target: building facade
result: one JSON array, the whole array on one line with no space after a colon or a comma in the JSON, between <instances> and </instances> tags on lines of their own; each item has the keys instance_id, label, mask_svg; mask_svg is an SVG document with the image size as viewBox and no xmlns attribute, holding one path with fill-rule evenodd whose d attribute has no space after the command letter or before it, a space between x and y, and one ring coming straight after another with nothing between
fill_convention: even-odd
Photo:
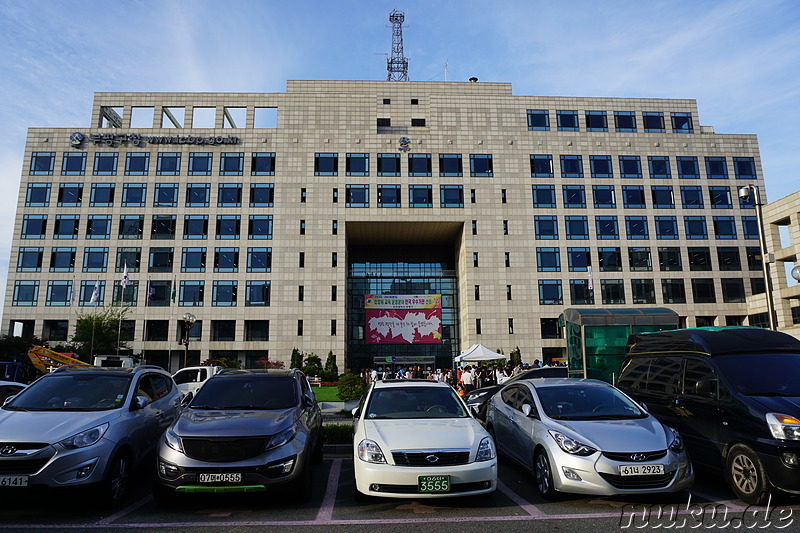
<instances>
[{"instance_id":1,"label":"building facade","mask_svg":"<svg viewBox=\"0 0 800 533\"><path fill-rule=\"evenodd\" d=\"M688 325L764 324L760 312L748 317L747 297L765 291L753 203L741 201L736 191L743 183L765 188L755 135L719 134L700 123L695 100L515 96L507 83L331 81L289 81L285 93L96 93L89 127L28 130L2 327L9 334L36 335L53 344L68 340L78 316L115 304L129 307L121 337L147 361L174 370L183 363L187 311L197 318L189 329L188 363L219 357L237 357L249 366L266 359L288 361L293 348L318 355L337 354L340 369L415 361L446 368L462 349L478 342L507 354L519 346L524 361L563 358L565 343L558 319L564 308L669 307ZM438 295L437 331L423 343L404 336L376 341L365 303L369 295Z\"/></svg>"}]
</instances>

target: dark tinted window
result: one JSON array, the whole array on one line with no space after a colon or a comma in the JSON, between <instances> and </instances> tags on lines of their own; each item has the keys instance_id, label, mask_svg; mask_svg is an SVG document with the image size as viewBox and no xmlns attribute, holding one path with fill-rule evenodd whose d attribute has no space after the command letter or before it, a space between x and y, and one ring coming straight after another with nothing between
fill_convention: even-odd
<instances>
[{"instance_id":1,"label":"dark tinted window","mask_svg":"<svg viewBox=\"0 0 800 533\"><path fill-rule=\"evenodd\" d=\"M647 379L648 383L647 390L655 392L664 392L670 394L677 394L679 377L680 373L681 359L677 357L654 357L650 362L649 370Z\"/></svg>"},{"instance_id":2,"label":"dark tinted window","mask_svg":"<svg viewBox=\"0 0 800 533\"><path fill-rule=\"evenodd\" d=\"M204 384L198 391L190 406L194 409L232 410L237 409L272 410L286 409L296 406L298 402L298 396L295 380L290 377L237 377L213 378Z\"/></svg>"},{"instance_id":3,"label":"dark tinted window","mask_svg":"<svg viewBox=\"0 0 800 533\"><path fill-rule=\"evenodd\" d=\"M780 396L800 396L800 382L796 378L800 373L800 354L760 354L758 355L734 355L715 357L714 362L721 373L736 392L747 395Z\"/></svg>"},{"instance_id":4,"label":"dark tinted window","mask_svg":"<svg viewBox=\"0 0 800 533\"><path fill-rule=\"evenodd\" d=\"M12 400L11 409L18 408L31 411L97 411L118 408L124 405L130 380L130 375L101 375L80 373L47 376L37 381Z\"/></svg>"},{"instance_id":5,"label":"dark tinted window","mask_svg":"<svg viewBox=\"0 0 800 533\"><path fill-rule=\"evenodd\" d=\"M696 359L687 359L685 364L683 386L683 394L695 394L695 387L698 381L708 378L712 379L716 379L716 375L711 367L704 361Z\"/></svg>"}]
</instances>

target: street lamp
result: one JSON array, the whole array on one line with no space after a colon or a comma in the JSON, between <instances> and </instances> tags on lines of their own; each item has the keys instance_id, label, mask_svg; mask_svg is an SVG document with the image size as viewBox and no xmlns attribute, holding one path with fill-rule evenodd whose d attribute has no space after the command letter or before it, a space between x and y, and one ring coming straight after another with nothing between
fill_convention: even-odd
<instances>
[{"instance_id":1,"label":"street lamp","mask_svg":"<svg viewBox=\"0 0 800 533\"><path fill-rule=\"evenodd\" d=\"M739 189L739 196L744 202L749 201L751 197L756 210L763 273L765 280L765 288L770 329L776 330L775 312L773 298L773 288L769 272L769 260L764 229L762 209L763 204L760 197L759 187L750 184Z\"/></svg>"},{"instance_id":2,"label":"street lamp","mask_svg":"<svg viewBox=\"0 0 800 533\"><path fill-rule=\"evenodd\" d=\"M183 319L185 327L184 341L185 347L183 366L185 368L187 364L189 348L189 334L191 327L196 321L196 316L193 314L188 312L183 315Z\"/></svg>"}]
</instances>

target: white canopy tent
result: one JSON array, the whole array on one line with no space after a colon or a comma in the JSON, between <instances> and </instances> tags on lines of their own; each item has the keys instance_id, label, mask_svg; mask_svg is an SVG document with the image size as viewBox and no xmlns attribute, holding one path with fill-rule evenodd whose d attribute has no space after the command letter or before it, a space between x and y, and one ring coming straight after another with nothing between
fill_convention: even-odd
<instances>
[{"instance_id":1,"label":"white canopy tent","mask_svg":"<svg viewBox=\"0 0 800 533\"><path fill-rule=\"evenodd\" d=\"M493 351L481 344L476 344L463 351L454 360L459 363L464 362L472 362L498 360L505 360L506 356Z\"/></svg>"}]
</instances>

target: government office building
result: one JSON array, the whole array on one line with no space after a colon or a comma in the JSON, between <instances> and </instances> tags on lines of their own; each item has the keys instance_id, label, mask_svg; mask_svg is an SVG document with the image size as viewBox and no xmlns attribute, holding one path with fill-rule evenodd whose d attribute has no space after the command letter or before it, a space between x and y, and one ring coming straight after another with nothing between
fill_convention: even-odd
<instances>
[{"instance_id":1,"label":"government office building","mask_svg":"<svg viewBox=\"0 0 800 533\"><path fill-rule=\"evenodd\" d=\"M525 362L563 358L566 344L558 318L565 308L667 307L677 312L683 325L767 325L767 313L748 313L747 299L765 291L754 205L740 200L737 189L750 183L765 191L756 135L720 134L701 124L695 100L516 96L508 83L341 81L288 81L286 93L96 93L89 125L31 129L27 137L2 325L3 333L38 336L54 345L68 340L80 315L119 305L129 307L121 337L146 361L174 371L184 363L185 312L197 317L189 330L188 364L220 357L238 357L246 367L267 360L288 362L293 348L324 357L332 350L341 370L411 362L446 368L460 351L477 342L508 354L518 346Z\"/></svg>"}]
</instances>

